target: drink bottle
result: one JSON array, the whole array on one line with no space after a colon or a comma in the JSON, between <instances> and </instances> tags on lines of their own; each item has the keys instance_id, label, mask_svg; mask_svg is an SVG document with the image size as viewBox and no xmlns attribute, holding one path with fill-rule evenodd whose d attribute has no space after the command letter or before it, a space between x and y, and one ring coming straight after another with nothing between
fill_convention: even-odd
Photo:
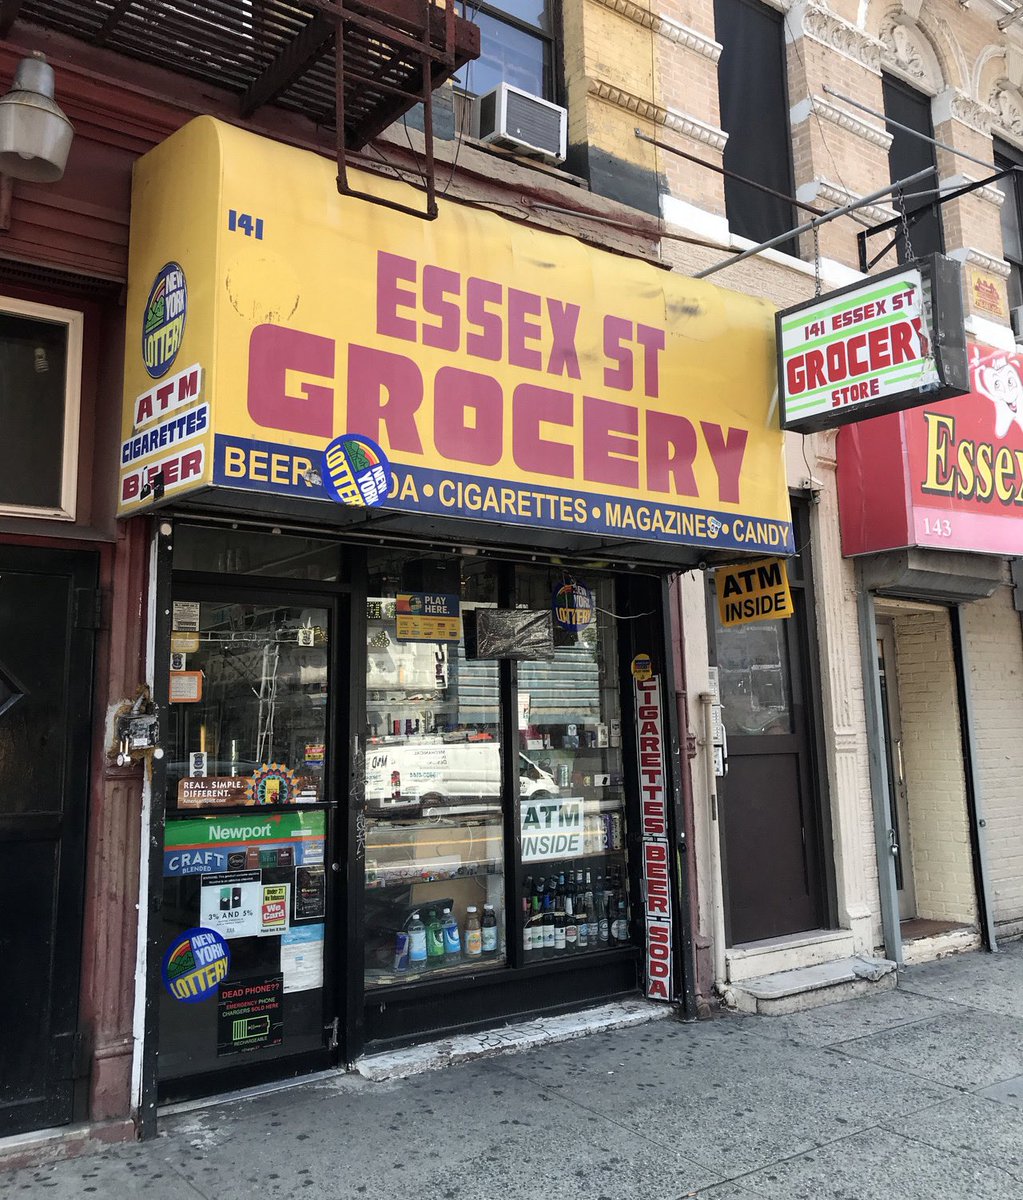
<instances>
[{"instance_id":1,"label":"drink bottle","mask_svg":"<svg viewBox=\"0 0 1023 1200\"><path fill-rule=\"evenodd\" d=\"M461 940L459 927L456 919L451 912L450 908L445 907L443 911L442 926L444 945L444 957L446 962L458 961L461 956Z\"/></svg>"},{"instance_id":2,"label":"drink bottle","mask_svg":"<svg viewBox=\"0 0 1023 1200\"><path fill-rule=\"evenodd\" d=\"M522 905L523 919L523 950L527 957L531 954L533 948L532 943L532 929L529 923L532 912L532 895L533 881L531 876L526 876ZM484 929L486 926L486 915L484 921ZM485 910L490 907L485 905Z\"/></svg>"},{"instance_id":3,"label":"drink bottle","mask_svg":"<svg viewBox=\"0 0 1023 1200\"><path fill-rule=\"evenodd\" d=\"M543 903L543 949L546 954L553 954L555 950L555 925L554 896L550 890L544 894Z\"/></svg>"},{"instance_id":4,"label":"drink bottle","mask_svg":"<svg viewBox=\"0 0 1023 1200\"><path fill-rule=\"evenodd\" d=\"M467 957L474 958L480 957L482 953L482 929L477 907L473 905L466 908L465 951Z\"/></svg>"},{"instance_id":5,"label":"drink bottle","mask_svg":"<svg viewBox=\"0 0 1023 1200\"><path fill-rule=\"evenodd\" d=\"M494 906L490 904L485 904L483 913L481 937L482 945L482 953L484 957L496 955L498 951L498 925Z\"/></svg>"},{"instance_id":6,"label":"drink bottle","mask_svg":"<svg viewBox=\"0 0 1023 1200\"><path fill-rule=\"evenodd\" d=\"M427 959L427 947L426 930L418 911L414 911L407 928L409 936L409 956L411 969L421 969L425 967Z\"/></svg>"},{"instance_id":7,"label":"drink bottle","mask_svg":"<svg viewBox=\"0 0 1023 1200\"><path fill-rule=\"evenodd\" d=\"M578 939L578 924L575 910L577 898L574 894L574 885L571 878L571 872L569 872L569 879L566 885L566 890L564 898L564 906L566 950L571 953L577 949Z\"/></svg>"},{"instance_id":8,"label":"drink bottle","mask_svg":"<svg viewBox=\"0 0 1023 1200\"><path fill-rule=\"evenodd\" d=\"M620 946L625 945L629 939L627 912L627 903L624 892L617 892L612 922L611 935L612 942Z\"/></svg>"},{"instance_id":9,"label":"drink bottle","mask_svg":"<svg viewBox=\"0 0 1023 1200\"><path fill-rule=\"evenodd\" d=\"M608 944L610 937L610 893L600 888L597 894L597 901L599 909L598 933L599 941L603 944Z\"/></svg>"},{"instance_id":10,"label":"drink bottle","mask_svg":"<svg viewBox=\"0 0 1023 1200\"><path fill-rule=\"evenodd\" d=\"M590 937L590 919L585 890L580 886L576 901L576 911L577 939L576 946L579 951L585 950L589 947ZM582 873L578 873L581 880Z\"/></svg>"},{"instance_id":11,"label":"drink bottle","mask_svg":"<svg viewBox=\"0 0 1023 1200\"><path fill-rule=\"evenodd\" d=\"M426 925L426 941L428 958L435 961L444 959L444 947L443 934L440 920L435 909L430 909L428 913Z\"/></svg>"},{"instance_id":12,"label":"drink bottle","mask_svg":"<svg viewBox=\"0 0 1023 1200\"><path fill-rule=\"evenodd\" d=\"M556 953L563 953L566 949L566 919L563 911L559 910L554 913L555 921L554 929L555 943L554 948Z\"/></svg>"}]
</instances>

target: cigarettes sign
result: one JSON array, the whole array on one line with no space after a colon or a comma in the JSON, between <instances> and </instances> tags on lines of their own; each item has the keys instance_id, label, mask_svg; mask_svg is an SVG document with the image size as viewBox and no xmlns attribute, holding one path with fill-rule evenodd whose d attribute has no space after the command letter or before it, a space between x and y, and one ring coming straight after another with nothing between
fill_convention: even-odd
<instances>
[{"instance_id":1,"label":"cigarettes sign","mask_svg":"<svg viewBox=\"0 0 1023 1200\"><path fill-rule=\"evenodd\" d=\"M671 892L672 855L668 838L668 796L665 763L662 701L659 677L655 675L648 679L635 681L637 737L641 805L642 875L646 928L645 971L647 997L666 1001L673 1000L673 918Z\"/></svg>"},{"instance_id":2,"label":"cigarettes sign","mask_svg":"<svg viewBox=\"0 0 1023 1200\"><path fill-rule=\"evenodd\" d=\"M959 264L936 255L777 314L779 381L783 428L809 433L969 391Z\"/></svg>"}]
</instances>

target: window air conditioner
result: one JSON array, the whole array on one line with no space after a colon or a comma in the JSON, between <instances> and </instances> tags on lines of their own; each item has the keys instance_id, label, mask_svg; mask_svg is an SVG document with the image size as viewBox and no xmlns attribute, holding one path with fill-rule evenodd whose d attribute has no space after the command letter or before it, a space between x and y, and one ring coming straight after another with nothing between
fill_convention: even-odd
<instances>
[{"instance_id":1,"label":"window air conditioner","mask_svg":"<svg viewBox=\"0 0 1023 1200\"><path fill-rule=\"evenodd\" d=\"M566 155L567 113L564 108L503 82L492 91L480 97L478 103L479 125L479 140L527 154L534 155L554 164L563 163Z\"/></svg>"},{"instance_id":2,"label":"window air conditioner","mask_svg":"<svg viewBox=\"0 0 1023 1200\"><path fill-rule=\"evenodd\" d=\"M1023 306L1010 308L1010 323L1016 342L1023 341Z\"/></svg>"}]
</instances>

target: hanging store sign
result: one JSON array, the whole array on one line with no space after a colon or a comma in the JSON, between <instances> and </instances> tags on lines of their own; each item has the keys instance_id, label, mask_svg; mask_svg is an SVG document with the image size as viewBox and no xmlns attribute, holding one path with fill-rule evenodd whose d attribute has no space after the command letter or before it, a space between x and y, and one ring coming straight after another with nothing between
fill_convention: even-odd
<instances>
[{"instance_id":1,"label":"hanging store sign","mask_svg":"<svg viewBox=\"0 0 1023 1200\"><path fill-rule=\"evenodd\" d=\"M153 280L171 257L188 279L188 322L181 325L178 358L188 369L171 375L172 358L127 350L119 507L122 517L209 487L327 502L322 519L338 525L367 518L368 503L393 513L424 516L442 533L446 519L472 520L505 530L560 532L576 548L579 534L644 543L777 553L793 549L781 432L772 409L775 373L772 313L767 303L507 220L497 214L441 203L437 221L416 223L380 205L336 195L335 169L322 157L201 117L174 134L135 165L128 319L142 321ZM242 194L260 211L265 237L247 239L228 219ZM384 498L371 461L331 454L354 437L391 467ZM368 175L358 185L386 200L405 198L406 184ZM353 493L347 477L365 468L377 491Z\"/></svg>"},{"instance_id":2,"label":"hanging store sign","mask_svg":"<svg viewBox=\"0 0 1023 1200\"><path fill-rule=\"evenodd\" d=\"M804 433L831 428L969 391L961 285L961 267L956 261L934 255L776 314L782 427Z\"/></svg>"},{"instance_id":3,"label":"hanging store sign","mask_svg":"<svg viewBox=\"0 0 1023 1200\"><path fill-rule=\"evenodd\" d=\"M781 559L766 559L744 565L719 568L714 572L719 619L724 628L758 621L792 617L794 612L785 561Z\"/></svg>"},{"instance_id":4,"label":"hanging store sign","mask_svg":"<svg viewBox=\"0 0 1023 1200\"><path fill-rule=\"evenodd\" d=\"M642 884L645 909L646 944L645 949L645 992L649 998L670 1001L674 998L673 965L672 852L669 837L669 802L665 754L662 697L659 675L635 680L636 721L641 807Z\"/></svg>"},{"instance_id":5,"label":"hanging store sign","mask_svg":"<svg viewBox=\"0 0 1023 1200\"><path fill-rule=\"evenodd\" d=\"M843 554L847 556L914 547L986 553L1010 557L1023 556L1023 355L971 342L969 352L972 389L969 394L895 414L842 430L837 443L839 504Z\"/></svg>"},{"instance_id":6,"label":"hanging store sign","mask_svg":"<svg viewBox=\"0 0 1023 1200\"><path fill-rule=\"evenodd\" d=\"M568 632L578 632L592 624L595 609L593 596L589 589L580 583L566 582L555 588L552 598L552 609L556 626Z\"/></svg>"}]
</instances>

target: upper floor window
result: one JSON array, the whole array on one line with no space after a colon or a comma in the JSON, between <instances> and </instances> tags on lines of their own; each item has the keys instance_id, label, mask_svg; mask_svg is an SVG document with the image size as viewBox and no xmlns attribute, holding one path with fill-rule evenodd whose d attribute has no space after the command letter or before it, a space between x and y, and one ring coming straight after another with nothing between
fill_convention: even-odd
<instances>
[{"instance_id":1,"label":"upper floor window","mask_svg":"<svg viewBox=\"0 0 1023 1200\"><path fill-rule=\"evenodd\" d=\"M74 520L77 486L79 414L83 313L20 300L0 299L0 429L3 435L0 447L0 515Z\"/></svg>"},{"instance_id":2,"label":"upper floor window","mask_svg":"<svg viewBox=\"0 0 1023 1200\"><path fill-rule=\"evenodd\" d=\"M887 126L893 138L889 150L890 180L894 182L936 165L935 150L933 139L930 98L900 80L884 74L882 82L885 116L922 136L918 136L892 125ZM898 213L920 211L910 222L910 245L907 252L904 233L899 229L896 241L899 262L929 254L943 252L943 234L939 206L926 207L927 200L914 198L914 193L933 193L938 185L937 175L931 175L909 186L903 194L893 193L893 204Z\"/></svg>"},{"instance_id":3,"label":"upper floor window","mask_svg":"<svg viewBox=\"0 0 1023 1200\"><path fill-rule=\"evenodd\" d=\"M784 198L793 194L793 181L783 15L753 0L714 0L716 38L724 47L717 67L721 126L728 135L722 165L728 170L772 189L777 196L726 176L724 184L727 217L732 233L759 244L796 226L793 204ZM794 240L776 247L786 253L798 252Z\"/></svg>"},{"instance_id":4,"label":"upper floor window","mask_svg":"<svg viewBox=\"0 0 1023 1200\"><path fill-rule=\"evenodd\" d=\"M548 100L556 100L555 0L500 0L470 5L459 0L459 14L476 22L480 29L481 53L479 58L463 67L454 78L456 84L466 92L477 96L486 94L503 82Z\"/></svg>"},{"instance_id":5,"label":"upper floor window","mask_svg":"<svg viewBox=\"0 0 1023 1200\"><path fill-rule=\"evenodd\" d=\"M1023 187L1020 176L1015 173L1004 177L996 183L1006 198L1000 209L1003 255L1010 268L1010 274L1006 282L1010 310L1016 310L1023 306ZM994 165L1000 170L1012 167L1023 167L1023 153L1007 144L995 140Z\"/></svg>"}]
</instances>

